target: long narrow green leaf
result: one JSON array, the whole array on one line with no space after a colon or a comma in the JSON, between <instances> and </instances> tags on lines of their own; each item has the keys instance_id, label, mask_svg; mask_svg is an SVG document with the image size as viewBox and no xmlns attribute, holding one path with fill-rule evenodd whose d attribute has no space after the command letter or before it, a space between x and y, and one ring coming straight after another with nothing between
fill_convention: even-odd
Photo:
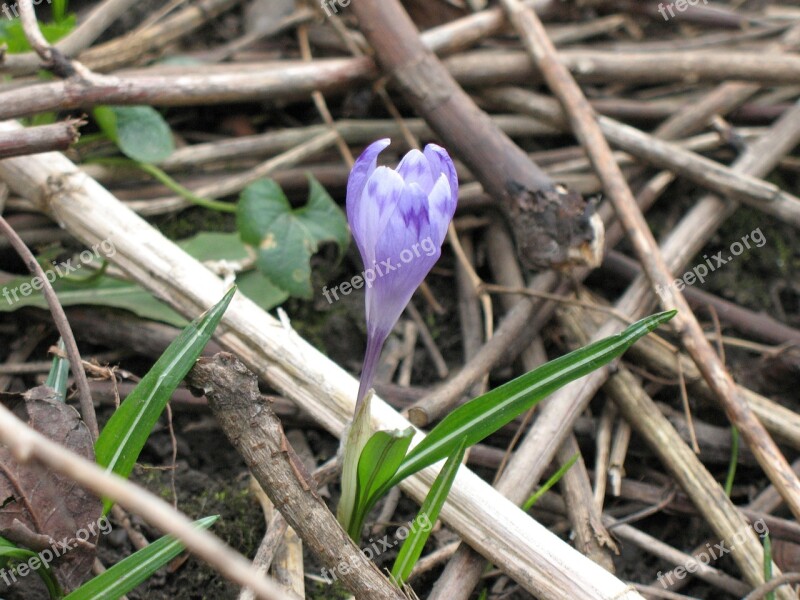
<instances>
[{"instance_id":1,"label":"long narrow green leaf","mask_svg":"<svg viewBox=\"0 0 800 600\"><path fill-rule=\"evenodd\" d=\"M739 433L737 427L731 426L731 453L729 461L729 465L724 488L726 495L730 497L735 478L739 455Z\"/></svg>"},{"instance_id":2,"label":"long narrow green leaf","mask_svg":"<svg viewBox=\"0 0 800 600\"><path fill-rule=\"evenodd\" d=\"M30 550L19 547L9 540L0 536L0 564L7 565L9 561L25 562L39 555ZM50 568L39 560L39 566L34 569L45 584L51 597L57 599L63 596L60 586Z\"/></svg>"},{"instance_id":3,"label":"long narrow green leaf","mask_svg":"<svg viewBox=\"0 0 800 600\"><path fill-rule=\"evenodd\" d=\"M353 539L357 539L366 516L374 502L369 502L383 485L393 477L405 456L414 434L414 429L410 427L404 430L384 431L377 431L370 438L360 454L358 465L356 499L351 526L348 532Z\"/></svg>"},{"instance_id":4,"label":"long narrow green leaf","mask_svg":"<svg viewBox=\"0 0 800 600\"><path fill-rule=\"evenodd\" d=\"M215 330L235 292L234 286L226 294L219 303L187 326L168 348L111 417L99 436L95 446L96 460L98 464L123 477L128 477L155 424L172 394L192 367ZM111 507L110 501L106 501L104 506L106 513Z\"/></svg>"},{"instance_id":5,"label":"long narrow green leaf","mask_svg":"<svg viewBox=\"0 0 800 600\"><path fill-rule=\"evenodd\" d=\"M458 470L461 464L466 448L463 438L452 454L447 460L444 466L437 476L426 497L414 522L418 526L412 527L399 552L392 569L392 578L400 588L410 574L420 556L434 524L438 517L451 488ZM428 527L419 527L419 523L423 520L427 522Z\"/></svg>"},{"instance_id":6,"label":"long narrow green leaf","mask_svg":"<svg viewBox=\"0 0 800 600\"><path fill-rule=\"evenodd\" d=\"M577 452L565 463L535 492L529 497L523 505L523 510L528 511L538 500L546 492L556 484L575 463L579 457L579 453Z\"/></svg>"},{"instance_id":7,"label":"long narrow green leaf","mask_svg":"<svg viewBox=\"0 0 800 600\"><path fill-rule=\"evenodd\" d=\"M53 358L52 365L47 378L45 385L51 388L55 391L57 398L63 403L66 398L66 391L69 373L69 360L57 354ZM63 339L59 338L57 346L60 351L65 351L65 347Z\"/></svg>"},{"instance_id":8,"label":"long narrow green leaf","mask_svg":"<svg viewBox=\"0 0 800 600\"><path fill-rule=\"evenodd\" d=\"M772 564L772 552L771 541L768 533L766 533L763 538L763 561L764 579L766 583L773 579ZM765 600L775 600L775 593L771 591L764 596Z\"/></svg>"},{"instance_id":9,"label":"long narrow green leaf","mask_svg":"<svg viewBox=\"0 0 800 600\"><path fill-rule=\"evenodd\" d=\"M66 596L63 600L116 600L127 593L146 580L157 570L165 565L184 550L184 546L177 540L171 536L164 536L142 549L127 557L104 572L86 583ZM195 526L205 529L209 527L219 518L218 514L195 521Z\"/></svg>"},{"instance_id":10,"label":"long narrow green leaf","mask_svg":"<svg viewBox=\"0 0 800 600\"><path fill-rule=\"evenodd\" d=\"M407 477L450 455L463 440L468 448L496 431L540 400L572 381L588 374L622 354L637 340L672 318L677 311L669 311L656 314L636 322L620 333L591 344L545 364L534 370L466 403L449 414L415 447L409 452L395 476L383 489L383 493Z\"/></svg>"}]
</instances>

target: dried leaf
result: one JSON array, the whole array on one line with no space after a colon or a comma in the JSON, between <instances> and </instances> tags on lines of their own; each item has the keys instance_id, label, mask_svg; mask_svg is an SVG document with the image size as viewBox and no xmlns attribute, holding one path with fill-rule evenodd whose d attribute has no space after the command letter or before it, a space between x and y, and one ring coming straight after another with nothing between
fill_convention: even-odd
<instances>
[{"instance_id":1,"label":"dried leaf","mask_svg":"<svg viewBox=\"0 0 800 600\"><path fill-rule=\"evenodd\" d=\"M50 552L53 556L52 570L65 592L76 588L90 575L100 528L98 522L102 514L102 505L99 499L66 477L52 472L37 464L19 464L7 447L0 446L0 535L19 545L40 553ZM94 462L93 443L89 432L75 409L58 401L52 389L45 387L37 387L24 394L0 394L0 401L32 428L71 451ZM39 584L38 577L29 575L10 585L16 591ZM22 591L25 597L30 597L26 591Z\"/></svg>"}]
</instances>

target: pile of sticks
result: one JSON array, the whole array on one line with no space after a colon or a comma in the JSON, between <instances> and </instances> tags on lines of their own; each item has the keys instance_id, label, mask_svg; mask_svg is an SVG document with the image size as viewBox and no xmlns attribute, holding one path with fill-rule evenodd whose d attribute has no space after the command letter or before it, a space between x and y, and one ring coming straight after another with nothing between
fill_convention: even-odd
<instances>
[{"instance_id":1,"label":"pile of sticks","mask_svg":"<svg viewBox=\"0 0 800 600\"><path fill-rule=\"evenodd\" d=\"M240 8L238 0L207 0L167 7L118 37L96 42L134 3L129 0L104 0L66 37L52 46L41 36L30 0L19 0L19 11L32 53L2 56L0 72L14 76L0 84L0 205L7 214L3 225L28 246L70 235L87 244L115 239L115 267L184 314L194 316L222 297L223 281L167 240L144 219L185 210L191 201L145 179L138 170L79 164L83 150L72 149L82 111L100 104L148 104L169 109L184 144L158 166L199 197L228 200L258 178L274 177L290 195L302 193L307 170L342 200L354 152L380 136L401 138L410 148L435 139L458 159L462 184L452 243L463 365L445 360L413 303L403 327L398 383L379 386L374 410L377 427L429 426L466 398L486 390L489 374L510 366L526 372L546 360L551 323L571 348L607 336L659 306L678 309L670 341L652 335L632 348L626 364L607 366L560 390L499 437L508 447L478 445L469 464L495 470L493 487L462 468L441 518L464 541L437 549L420 563L421 572L446 563L428 598L466 600L479 583L488 560L502 571L491 587L498 597L518 589L540 598L680 598L689 584L711 597L792 598L797 575L772 566L772 580L765 583L762 525L788 557L800 541L800 477L784 454L800 449L800 413L734 380L725 364L724 344L734 344L798 367L796 312L773 319L701 289L704 278L733 258L726 255L692 264L741 206L761 216L748 236L724 242L734 255L758 251L760 240L800 224L800 198L775 181L796 181L797 159L789 155L800 140L800 57L793 53L800 39L800 11L790 6L588 1L568 4L549 0L482 2L369 0L292 7L237 37L193 53L198 63L176 66L153 62ZM274 405L285 425L312 422L339 437L351 414L356 385L350 375L244 297L236 297L217 340L289 402ZM82 475L84 484L152 520L233 579L264 597L281 597L239 557L222 567L210 536L171 525L166 507L138 500L141 490ZM348 541L324 539L336 528L300 477L291 503L277 492L278 483L252 463L250 469L285 519L327 567L335 566L335 552L356 556L359 550ZM190 106L225 115L238 103L287 121L287 106L316 110L301 124L258 131L249 121L238 137L192 131ZM67 313L78 338L91 327L94 342L116 346L122 338L156 357L175 332L154 325L143 342L140 322L120 320L104 330L85 310ZM675 548L632 524L661 511L706 522L708 537L692 550ZM730 428L735 428L746 446L733 461L766 477L748 504L734 504L716 475L731 458ZM0 440L55 468L77 473L90 467L73 458L60 464L47 444L0 413ZM561 494L546 493L533 512L549 531L518 509L554 465L565 464L576 452L581 456L560 482ZM359 597L397 597L372 565L362 563L342 580ZM614 575L619 547L635 547L658 558L661 568ZM442 382L410 387L416 340L420 338ZM420 501L437 471L432 467L403 484L403 491ZM633 435L664 473L625 461ZM582 284L596 271L628 287L610 304L608 287ZM65 118L56 125L23 128L16 120L53 110ZM99 385L80 384L84 421L95 423L91 397L103 397ZM237 441L247 420L219 419L228 437ZM441 312L434 284L422 294L428 313ZM692 310L710 308L715 328L707 333ZM605 398L597 419L587 418L587 408L602 388ZM43 83L33 76L43 66L59 78ZM281 445L280 433L267 426L258 434ZM725 338L722 327L733 329L748 340ZM593 445L592 469L580 453ZM553 534L572 530L571 546ZM790 249L789 272L797 266L797 250ZM711 557L710 547L736 546ZM674 182L689 195L675 200ZM630 256L614 249L625 239ZM788 571L797 562L777 560ZM313 511L315 528L303 522Z\"/></svg>"}]
</instances>

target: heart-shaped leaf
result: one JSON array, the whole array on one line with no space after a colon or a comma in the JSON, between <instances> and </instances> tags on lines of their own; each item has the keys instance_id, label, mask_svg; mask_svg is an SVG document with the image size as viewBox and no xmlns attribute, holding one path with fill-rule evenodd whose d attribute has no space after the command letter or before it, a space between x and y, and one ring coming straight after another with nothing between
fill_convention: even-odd
<instances>
[{"instance_id":1,"label":"heart-shaped leaf","mask_svg":"<svg viewBox=\"0 0 800 600\"><path fill-rule=\"evenodd\" d=\"M160 113L150 106L98 106L93 110L93 114L100 127L107 136L116 143L121 151L130 158L137 161L147 163L156 163L165 159L174 151L174 144L171 129Z\"/></svg>"},{"instance_id":2,"label":"heart-shaped leaf","mask_svg":"<svg viewBox=\"0 0 800 600\"><path fill-rule=\"evenodd\" d=\"M312 293L310 278L310 258L317 250L318 244L328 241L336 242L341 255L347 247L349 235L344 214L319 183L309 174L310 191L307 205L298 209L293 209L279 185L273 180L260 180L244 189L237 206L237 222L241 239L257 251L256 264L260 271L279 287L295 297L310 298Z\"/></svg>"}]
</instances>

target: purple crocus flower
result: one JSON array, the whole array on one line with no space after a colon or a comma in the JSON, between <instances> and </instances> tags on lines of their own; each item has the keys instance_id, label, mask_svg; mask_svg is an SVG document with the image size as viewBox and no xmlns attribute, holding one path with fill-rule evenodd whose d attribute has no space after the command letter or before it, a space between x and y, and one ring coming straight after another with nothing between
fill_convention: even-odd
<instances>
[{"instance_id":1,"label":"purple crocus flower","mask_svg":"<svg viewBox=\"0 0 800 600\"><path fill-rule=\"evenodd\" d=\"M384 342L414 292L440 257L442 244L456 207L458 184L457 175L451 158L443 148L429 143L422 152L415 149L408 152L395 169L377 165L377 157L390 143L390 139L381 139L369 145L355 163L348 179L346 205L348 221L365 266L367 346L357 399L356 414L372 381L380 352Z\"/></svg>"}]
</instances>

